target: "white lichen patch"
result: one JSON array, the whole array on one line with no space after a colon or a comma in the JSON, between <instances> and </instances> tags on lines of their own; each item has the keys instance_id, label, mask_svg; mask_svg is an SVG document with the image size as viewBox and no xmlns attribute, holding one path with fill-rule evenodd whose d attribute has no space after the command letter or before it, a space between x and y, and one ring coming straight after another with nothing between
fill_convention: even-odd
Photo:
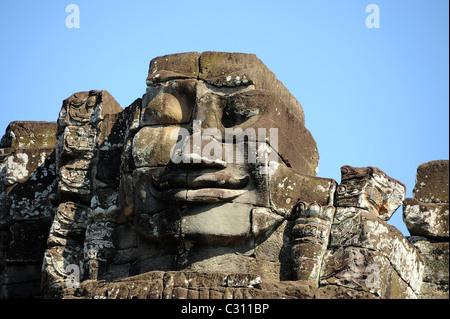
<instances>
[{"instance_id":1,"label":"white lichen patch","mask_svg":"<svg viewBox=\"0 0 450 319\"><path fill-rule=\"evenodd\" d=\"M260 284L262 281L260 277L258 276L259 277L254 278L256 279L250 280L250 282L248 286L250 288L251 288L256 285Z\"/></svg>"},{"instance_id":2,"label":"white lichen patch","mask_svg":"<svg viewBox=\"0 0 450 319\"><path fill-rule=\"evenodd\" d=\"M428 206L414 205L407 205L404 210L404 220L408 228L419 229L423 232L434 235L441 236L448 236L448 210L443 211L441 207L437 207L433 208Z\"/></svg>"},{"instance_id":3,"label":"white lichen patch","mask_svg":"<svg viewBox=\"0 0 450 319\"><path fill-rule=\"evenodd\" d=\"M6 162L6 172L4 180L7 185L12 185L27 178L29 174L27 167L28 161L29 161L27 153L17 153L17 154L7 157Z\"/></svg>"},{"instance_id":4,"label":"white lichen patch","mask_svg":"<svg viewBox=\"0 0 450 319\"><path fill-rule=\"evenodd\" d=\"M383 253L388 259L393 267L399 275L412 289L416 293L420 292L420 287L422 280L424 265L419 255L412 245L399 233L393 233L382 221L370 220L364 220L365 227L365 231L368 237L366 241L362 243L363 247L374 249Z\"/></svg>"}]
</instances>

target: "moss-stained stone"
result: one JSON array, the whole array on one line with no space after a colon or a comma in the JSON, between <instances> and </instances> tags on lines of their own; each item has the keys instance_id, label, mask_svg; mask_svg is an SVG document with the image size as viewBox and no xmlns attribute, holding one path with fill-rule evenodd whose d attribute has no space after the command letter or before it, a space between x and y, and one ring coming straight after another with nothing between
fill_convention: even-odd
<instances>
[{"instance_id":1,"label":"moss-stained stone","mask_svg":"<svg viewBox=\"0 0 450 319\"><path fill-rule=\"evenodd\" d=\"M158 82L164 82L170 80L183 78L197 78L199 70L198 61L199 61L200 53L196 52L191 52L189 53L184 53L174 54L158 57L151 60L149 68L149 73L147 79L147 84Z\"/></svg>"},{"instance_id":2,"label":"moss-stained stone","mask_svg":"<svg viewBox=\"0 0 450 319\"><path fill-rule=\"evenodd\" d=\"M336 187L336 183L334 180L301 174L290 169L284 165L280 164L269 177L271 208L276 211L285 216L288 216L292 214L292 210L299 201L310 203L316 202L317 204L324 205L332 204L334 199L334 194Z\"/></svg>"},{"instance_id":3,"label":"moss-stained stone","mask_svg":"<svg viewBox=\"0 0 450 319\"><path fill-rule=\"evenodd\" d=\"M435 298L444 299L449 299L449 242L441 242L421 236L413 236L408 239L417 249L424 261L425 267L422 286L419 297L425 299Z\"/></svg>"},{"instance_id":4,"label":"moss-stained stone","mask_svg":"<svg viewBox=\"0 0 450 319\"><path fill-rule=\"evenodd\" d=\"M433 203L449 203L449 160L438 160L421 164L417 169L416 184L413 190L414 198L422 202Z\"/></svg>"},{"instance_id":5,"label":"moss-stained stone","mask_svg":"<svg viewBox=\"0 0 450 319\"><path fill-rule=\"evenodd\" d=\"M444 239L449 237L449 203L429 203L421 202L413 198L409 198L404 201L403 208L403 219L411 235L418 236L425 236L431 238L440 238Z\"/></svg>"},{"instance_id":6,"label":"moss-stained stone","mask_svg":"<svg viewBox=\"0 0 450 319\"><path fill-rule=\"evenodd\" d=\"M0 141L0 150L3 149L0 153L0 160L2 155L11 154L17 149L28 149L32 148L41 149L53 149L56 143L56 122L28 121L15 121L10 123L6 130L5 134Z\"/></svg>"}]
</instances>

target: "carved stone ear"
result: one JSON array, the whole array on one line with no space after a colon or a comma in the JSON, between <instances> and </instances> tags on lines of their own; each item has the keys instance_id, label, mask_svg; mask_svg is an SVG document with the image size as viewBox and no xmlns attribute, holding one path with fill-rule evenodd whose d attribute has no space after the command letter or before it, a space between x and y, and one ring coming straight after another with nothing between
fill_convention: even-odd
<instances>
[{"instance_id":1,"label":"carved stone ear","mask_svg":"<svg viewBox=\"0 0 450 319\"><path fill-rule=\"evenodd\" d=\"M311 280L318 286L322 263L323 258L327 248L335 209L333 206L323 206L315 202L310 204L302 202L297 205L298 215L292 230L291 257L293 261L293 272L297 280Z\"/></svg>"}]
</instances>

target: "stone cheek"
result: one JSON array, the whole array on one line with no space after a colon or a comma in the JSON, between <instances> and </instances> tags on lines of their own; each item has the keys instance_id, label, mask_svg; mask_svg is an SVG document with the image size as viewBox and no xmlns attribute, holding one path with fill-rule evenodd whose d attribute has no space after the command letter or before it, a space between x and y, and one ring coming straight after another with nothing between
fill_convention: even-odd
<instances>
[{"instance_id":1,"label":"stone cheek","mask_svg":"<svg viewBox=\"0 0 450 319\"><path fill-rule=\"evenodd\" d=\"M134 220L134 226L136 231L139 236L158 242L162 242L178 240L180 239L181 232L181 222L180 215L177 209L171 208L162 211L158 213L150 214L137 214Z\"/></svg>"},{"instance_id":2,"label":"stone cheek","mask_svg":"<svg viewBox=\"0 0 450 319\"><path fill-rule=\"evenodd\" d=\"M197 82L196 80L178 80L164 83L165 84L149 86L142 102L143 106L142 125L174 124L185 123L189 122L191 120L196 98L196 91L195 89Z\"/></svg>"},{"instance_id":3,"label":"stone cheek","mask_svg":"<svg viewBox=\"0 0 450 319\"><path fill-rule=\"evenodd\" d=\"M138 167L143 167L162 166L167 165L170 161L174 146L177 144L178 134L180 127L178 126L164 126L162 127L143 127L135 136L133 140L132 152L134 163Z\"/></svg>"},{"instance_id":4,"label":"stone cheek","mask_svg":"<svg viewBox=\"0 0 450 319\"><path fill-rule=\"evenodd\" d=\"M153 196L152 193L157 194L152 181L154 178L164 172L164 168L160 167L156 167L154 168L141 168L134 171L132 176L129 180L132 186L133 192L129 194L128 190L124 190L128 205L132 203L134 211L143 214L152 214L170 208L174 207L172 204L166 201L162 200L161 196Z\"/></svg>"},{"instance_id":5,"label":"stone cheek","mask_svg":"<svg viewBox=\"0 0 450 319\"><path fill-rule=\"evenodd\" d=\"M254 237L262 236L265 232L275 230L281 224L286 220L279 215L273 213L271 209L260 207L253 207L251 213L251 232Z\"/></svg>"}]
</instances>

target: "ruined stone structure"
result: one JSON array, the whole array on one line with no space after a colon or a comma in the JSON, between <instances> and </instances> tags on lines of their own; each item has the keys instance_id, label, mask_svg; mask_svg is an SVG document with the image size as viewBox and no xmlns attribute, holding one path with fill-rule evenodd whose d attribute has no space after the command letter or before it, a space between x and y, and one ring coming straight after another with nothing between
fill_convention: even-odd
<instances>
[{"instance_id":1,"label":"ruined stone structure","mask_svg":"<svg viewBox=\"0 0 450 319\"><path fill-rule=\"evenodd\" d=\"M124 110L107 91L78 92L64 100L57 122L12 122L0 143L0 280L2 298L147 298L151 299L284 298L448 298L449 225L448 160L425 163L418 168L414 199L405 199L405 186L376 167L342 167L340 185L332 179L316 177L319 158L316 143L306 127L302 106L255 55L237 53L205 52L176 54L156 58L151 61L145 94ZM404 220L412 236L407 238L386 222L402 204ZM226 133L231 131L237 134L229 140ZM279 129L274 140L272 128Z\"/></svg>"}]
</instances>

